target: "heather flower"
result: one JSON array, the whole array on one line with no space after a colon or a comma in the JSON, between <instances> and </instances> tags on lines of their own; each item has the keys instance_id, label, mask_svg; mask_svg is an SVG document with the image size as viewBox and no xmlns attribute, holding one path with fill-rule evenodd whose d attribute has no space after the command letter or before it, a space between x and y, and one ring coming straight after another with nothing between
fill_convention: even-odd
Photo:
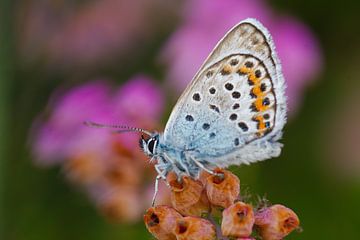
<instances>
[{"instance_id":1,"label":"heather flower","mask_svg":"<svg viewBox=\"0 0 360 240\"><path fill-rule=\"evenodd\" d=\"M258 0L226 0L218 1L196 0L191 0L184 6L183 17L183 22L170 38L163 51L161 57L162 61L167 64L168 68L167 78L170 84L177 89L180 93L190 81L205 59L215 45L228 30L240 21L246 18L251 17L256 18L262 22L272 33L283 68L284 75L287 83L287 93L290 111L294 112L300 104L303 89L315 78L320 71L322 63L321 55L318 44L316 39L308 27L293 17L281 16L273 12L271 8L264 1Z\"/></svg>"},{"instance_id":2,"label":"heather flower","mask_svg":"<svg viewBox=\"0 0 360 240\"><path fill-rule=\"evenodd\" d=\"M171 188L171 193L170 195L172 204L174 208L184 215L200 216L210 211L210 205L208 200L206 196L205 190L203 184L199 181L187 176L182 177L179 181L177 178L176 174L172 172L168 176L167 180Z\"/></svg>"},{"instance_id":3,"label":"heather flower","mask_svg":"<svg viewBox=\"0 0 360 240\"><path fill-rule=\"evenodd\" d=\"M251 235L253 227L255 220L253 209L251 205L242 202L238 202L223 210L223 217L221 227L222 235L230 237L248 237Z\"/></svg>"},{"instance_id":4,"label":"heather flower","mask_svg":"<svg viewBox=\"0 0 360 240\"><path fill-rule=\"evenodd\" d=\"M58 165L62 167L68 180L84 189L102 213L117 221L128 221L132 222L140 219L141 213L150 202L148 195L149 189L153 190L153 183L144 182L144 176L149 177L152 181L155 177L155 172L151 165L147 163L145 155L141 152L138 146L138 135L133 133L125 134L114 134L108 129L92 129L83 125L84 120L91 120L104 123L131 125L154 129L162 113L163 107L163 96L160 90L152 80L139 74L118 89L112 87L105 81L96 81L73 88L67 91L63 90L56 92L49 103L47 119L37 120L33 127L31 141L36 162L42 166ZM167 192L162 190L159 197L165 204ZM147 99L151 102L153 113L150 114ZM135 101L137 113L131 109ZM136 101L137 95L140 100Z\"/></svg>"},{"instance_id":5,"label":"heather flower","mask_svg":"<svg viewBox=\"0 0 360 240\"><path fill-rule=\"evenodd\" d=\"M106 150L110 144L109 134L105 132L89 132L85 127L79 127L85 119L91 118L95 121L103 121L108 122L115 118L110 110L109 87L103 80L98 80L87 84L83 86L76 87L65 93L56 92L53 96L48 107L48 111L51 112L46 122L37 121L34 125L34 133L35 137L33 147L33 151L37 162L42 165L52 165L60 163L70 156L78 156L93 150L95 146L99 149L103 148ZM104 150L103 155L107 154Z\"/></svg>"},{"instance_id":6,"label":"heather flower","mask_svg":"<svg viewBox=\"0 0 360 240\"><path fill-rule=\"evenodd\" d=\"M214 170L218 175L212 175L207 172L201 172L198 180L184 176L179 178L173 171L167 177L167 181L170 186L172 206L156 206L167 210L163 212L167 217L162 216L166 221L162 220L156 215L152 215L154 208L150 208L144 218L145 223L149 231L158 239L175 239L174 234L177 240L206 239L220 239L256 240L255 236L259 236L265 240L277 240L282 239L292 231L299 226L299 220L293 211L281 205L275 205L268 208L264 208L254 213L252 205L248 203L237 201L224 209L218 208L219 202L224 203L228 202L229 196L224 196L223 198L209 197L216 200L221 199L214 204L211 200L210 205L199 204L199 199L203 196L204 184L207 186L208 182L212 185L225 183L221 188L211 191L211 195L218 194L227 195L230 188L232 192L240 192L239 179L227 170L216 168ZM208 213L209 207L212 207L212 211ZM236 185L238 191L233 191ZM179 217L180 213L186 217ZM155 225L153 229L148 226ZM222 215L217 213L222 210ZM197 215L195 216L185 216L187 215Z\"/></svg>"},{"instance_id":7,"label":"heather flower","mask_svg":"<svg viewBox=\"0 0 360 240\"><path fill-rule=\"evenodd\" d=\"M23 58L27 62L35 62L42 58L46 58L46 63L52 67L61 70L70 68L75 69L82 67L88 68L94 66L98 67L122 57L137 56L141 53L140 49L144 50L146 45L155 40L160 31L166 29L173 18L176 4L170 4L166 1L160 0L140 0L136 1L120 0L87 1L80 4L67 1L51 1L37 0L24 2L18 6L17 25L18 45ZM164 23L163 18L169 20Z\"/></svg>"},{"instance_id":8,"label":"heather flower","mask_svg":"<svg viewBox=\"0 0 360 240\"><path fill-rule=\"evenodd\" d=\"M94 199L97 206L101 213L106 217L111 220L115 222L123 222L125 221L130 222L134 222L138 221L143 211L142 207L141 198L138 193L138 189L134 187L130 186L125 186L121 185L118 187L112 186L108 186L104 185L101 190L102 191L97 193Z\"/></svg>"},{"instance_id":9,"label":"heather flower","mask_svg":"<svg viewBox=\"0 0 360 240\"><path fill-rule=\"evenodd\" d=\"M144 124L149 121L151 121L150 125L154 126L158 122L163 110L164 104L163 94L159 88L155 87L153 82L149 81L146 77L139 75L134 80L129 82L120 88L118 90L115 94L113 100L116 105L114 106L116 115L120 115L130 119L135 119L136 122L140 122Z\"/></svg>"},{"instance_id":10,"label":"heather flower","mask_svg":"<svg viewBox=\"0 0 360 240\"><path fill-rule=\"evenodd\" d=\"M211 240L216 239L216 234L215 227L210 221L198 217L194 217L188 216L189 217L184 217L177 220L176 222L176 226L175 233L177 240Z\"/></svg>"},{"instance_id":11,"label":"heather flower","mask_svg":"<svg viewBox=\"0 0 360 240\"><path fill-rule=\"evenodd\" d=\"M160 240L169 240L176 239L175 235L176 221L182 218L181 214L172 208L167 206L157 206L151 208L147 210L144 216L144 221L149 232L155 237Z\"/></svg>"},{"instance_id":12,"label":"heather flower","mask_svg":"<svg viewBox=\"0 0 360 240\"><path fill-rule=\"evenodd\" d=\"M240 181L236 175L227 170L215 169L214 172L220 175L209 175L206 179L206 191L208 198L212 205L218 206L226 208L233 204L238 197L240 192Z\"/></svg>"},{"instance_id":13,"label":"heather flower","mask_svg":"<svg viewBox=\"0 0 360 240\"><path fill-rule=\"evenodd\" d=\"M290 209L282 205L278 204L258 211L255 215L255 225L257 225L262 239L267 240L280 240L282 239L299 226L299 219L297 215Z\"/></svg>"}]
</instances>

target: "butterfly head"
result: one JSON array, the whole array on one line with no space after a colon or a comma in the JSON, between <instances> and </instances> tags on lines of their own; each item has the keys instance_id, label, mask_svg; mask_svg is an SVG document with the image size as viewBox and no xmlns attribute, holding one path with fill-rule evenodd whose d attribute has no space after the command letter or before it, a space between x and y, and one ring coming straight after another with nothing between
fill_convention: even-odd
<instances>
[{"instance_id":1,"label":"butterfly head","mask_svg":"<svg viewBox=\"0 0 360 240\"><path fill-rule=\"evenodd\" d=\"M150 157L157 155L158 146L159 140L159 135L158 133L154 133L147 139L146 140L142 134L140 141L139 142L141 148L144 152L144 153Z\"/></svg>"}]
</instances>

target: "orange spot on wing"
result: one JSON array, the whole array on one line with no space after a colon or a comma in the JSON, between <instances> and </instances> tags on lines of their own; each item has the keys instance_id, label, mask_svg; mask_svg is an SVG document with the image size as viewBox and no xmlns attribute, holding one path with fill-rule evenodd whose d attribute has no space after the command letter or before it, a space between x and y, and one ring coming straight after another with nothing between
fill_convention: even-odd
<instances>
[{"instance_id":1,"label":"orange spot on wing","mask_svg":"<svg viewBox=\"0 0 360 240\"><path fill-rule=\"evenodd\" d=\"M248 74L248 76L249 80L253 82L254 83L256 83L258 81L257 77L256 77L254 72L252 71L251 70Z\"/></svg>"},{"instance_id":2,"label":"orange spot on wing","mask_svg":"<svg viewBox=\"0 0 360 240\"><path fill-rule=\"evenodd\" d=\"M237 72L242 74L246 74L248 75L248 79L252 82L253 82L254 85L258 84L260 81L260 79L256 77L255 73L252 68L249 68L245 66L241 66Z\"/></svg>"},{"instance_id":3,"label":"orange spot on wing","mask_svg":"<svg viewBox=\"0 0 360 240\"><path fill-rule=\"evenodd\" d=\"M252 70L248 68L243 66L244 67L242 67L237 71L244 74L246 74L252 71Z\"/></svg>"},{"instance_id":4,"label":"orange spot on wing","mask_svg":"<svg viewBox=\"0 0 360 240\"><path fill-rule=\"evenodd\" d=\"M229 73L233 72L232 71L232 67L229 65L225 65L222 71Z\"/></svg>"},{"instance_id":5,"label":"orange spot on wing","mask_svg":"<svg viewBox=\"0 0 360 240\"><path fill-rule=\"evenodd\" d=\"M256 85L256 86L251 89L253 90L251 90L254 95L258 97L260 97L264 96L264 94L262 90L261 89L259 84Z\"/></svg>"},{"instance_id":6,"label":"orange spot on wing","mask_svg":"<svg viewBox=\"0 0 360 240\"><path fill-rule=\"evenodd\" d=\"M262 95L260 96L255 100L254 104L256 108L259 112L267 110L270 107L268 106L263 105L263 101L264 99Z\"/></svg>"},{"instance_id":7,"label":"orange spot on wing","mask_svg":"<svg viewBox=\"0 0 360 240\"><path fill-rule=\"evenodd\" d=\"M258 115L260 116L255 117L255 119L258 123L258 127L259 131L265 130L266 128L263 116L262 115Z\"/></svg>"},{"instance_id":8,"label":"orange spot on wing","mask_svg":"<svg viewBox=\"0 0 360 240\"><path fill-rule=\"evenodd\" d=\"M229 65L225 65L222 69L220 73L223 75L228 75L232 73L232 67Z\"/></svg>"}]
</instances>

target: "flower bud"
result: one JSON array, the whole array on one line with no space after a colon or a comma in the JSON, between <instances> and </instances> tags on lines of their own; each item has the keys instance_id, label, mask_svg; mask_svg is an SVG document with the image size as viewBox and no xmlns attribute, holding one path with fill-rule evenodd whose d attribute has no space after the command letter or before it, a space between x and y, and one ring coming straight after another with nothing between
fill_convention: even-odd
<instances>
[{"instance_id":1,"label":"flower bud","mask_svg":"<svg viewBox=\"0 0 360 240\"><path fill-rule=\"evenodd\" d=\"M104 171L104 165L98 157L94 155L89 154L87 155L83 155L75 156L65 161L64 168L66 174L69 179L73 182L80 185L90 185L100 181L102 179Z\"/></svg>"},{"instance_id":2,"label":"flower bud","mask_svg":"<svg viewBox=\"0 0 360 240\"><path fill-rule=\"evenodd\" d=\"M166 206L157 206L155 207L149 208L146 212L144 216L144 221L148 230L153 236L159 240L175 240L176 238L174 234L175 229L177 220L183 218L177 211L170 207Z\"/></svg>"},{"instance_id":3,"label":"flower bud","mask_svg":"<svg viewBox=\"0 0 360 240\"><path fill-rule=\"evenodd\" d=\"M214 172L220 175L209 175L206 179L206 190L208 198L211 204L225 208L226 208L233 204L239 195L240 191L240 181L238 177L229 171L221 169L215 169Z\"/></svg>"},{"instance_id":4,"label":"flower bud","mask_svg":"<svg viewBox=\"0 0 360 240\"><path fill-rule=\"evenodd\" d=\"M182 218L177 220L176 225L175 231L176 239L179 240L215 240L216 238L216 232L215 227L210 221L197 217L184 217Z\"/></svg>"},{"instance_id":5,"label":"flower bud","mask_svg":"<svg viewBox=\"0 0 360 240\"><path fill-rule=\"evenodd\" d=\"M113 188L107 189L105 186L105 189L102 189L102 196L96 199L98 207L102 214L111 221L116 222L137 222L141 215L143 210L142 207L139 194L137 189L123 187Z\"/></svg>"},{"instance_id":6,"label":"flower bud","mask_svg":"<svg viewBox=\"0 0 360 240\"><path fill-rule=\"evenodd\" d=\"M205 192L203 184L199 181L187 176L182 177L180 182L178 180L176 174L172 172L168 176L167 180L171 188L171 201L174 208L182 214L186 216L190 215L195 216L199 216L210 211L210 205Z\"/></svg>"},{"instance_id":7,"label":"flower bud","mask_svg":"<svg viewBox=\"0 0 360 240\"><path fill-rule=\"evenodd\" d=\"M223 210L223 217L221 226L221 230L223 235L229 237L245 238L245 239L251 235L253 226L255 221L254 214L253 210L251 205L242 202L238 202Z\"/></svg>"},{"instance_id":8,"label":"flower bud","mask_svg":"<svg viewBox=\"0 0 360 240\"><path fill-rule=\"evenodd\" d=\"M255 224L258 226L260 234L264 240L278 240L282 239L286 236L292 231L299 226L299 219L297 215L290 209L282 205L278 204L261 210L255 214Z\"/></svg>"}]
</instances>

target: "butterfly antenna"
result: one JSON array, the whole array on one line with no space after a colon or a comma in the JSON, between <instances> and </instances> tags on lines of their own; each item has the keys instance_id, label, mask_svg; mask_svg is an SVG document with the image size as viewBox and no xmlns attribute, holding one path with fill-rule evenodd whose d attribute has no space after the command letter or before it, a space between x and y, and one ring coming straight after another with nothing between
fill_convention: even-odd
<instances>
[{"instance_id":1,"label":"butterfly antenna","mask_svg":"<svg viewBox=\"0 0 360 240\"><path fill-rule=\"evenodd\" d=\"M143 129L135 127L124 126L120 125L102 124L90 121L83 121L84 125L95 128L111 128L122 129L120 130L113 131L116 133L133 132L140 132L146 134L150 136L152 135L152 133Z\"/></svg>"}]
</instances>

